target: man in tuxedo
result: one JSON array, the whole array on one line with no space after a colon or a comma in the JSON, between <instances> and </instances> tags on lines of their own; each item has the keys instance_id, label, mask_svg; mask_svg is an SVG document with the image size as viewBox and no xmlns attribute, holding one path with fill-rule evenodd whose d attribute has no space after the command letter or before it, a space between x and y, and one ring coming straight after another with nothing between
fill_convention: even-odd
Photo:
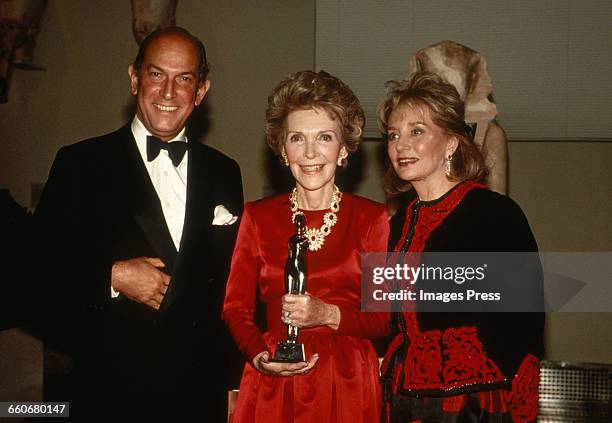
<instances>
[{"instance_id":1,"label":"man in tuxedo","mask_svg":"<svg viewBox=\"0 0 612 423\"><path fill-rule=\"evenodd\" d=\"M44 271L38 275L43 284L45 333L57 348L66 348L74 357L71 414L91 420L97 417L148 421L180 416L204 416L210 422L225 421L228 374L241 365L232 361L234 348L220 317L228 268L243 202L240 171L236 162L215 150L185 136L185 122L210 89L209 68L203 43L184 29L175 27L155 31L143 41L133 64L128 67L132 93L137 99L137 113L133 120L115 132L68 146L59 150L35 214Z\"/></svg>"}]
</instances>

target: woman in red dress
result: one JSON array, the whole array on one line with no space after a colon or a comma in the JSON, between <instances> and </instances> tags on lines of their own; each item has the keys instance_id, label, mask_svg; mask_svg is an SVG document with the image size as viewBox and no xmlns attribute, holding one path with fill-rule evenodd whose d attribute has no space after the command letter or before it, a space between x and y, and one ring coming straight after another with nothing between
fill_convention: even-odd
<instances>
[{"instance_id":1,"label":"woman in red dress","mask_svg":"<svg viewBox=\"0 0 612 423\"><path fill-rule=\"evenodd\" d=\"M386 335L389 331L388 315L360 312L361 252L386 250L388 223L384 205L342 192L334 185L337 166L345 166L348 154L356 150L362 135L364 116L358 100L346 85L328 73L304 71L293 74L279 84L268 99L266 134L268 144L290 170L296 185L292 193L275 196L246 204L234 252L224 305L223 316L238 346L247 357L232 422L374 422L380 418L380 393L377 357L369 339ZM295 234L294 218L298 213L305 216L309 248L306 254L307 276L307 293L300 295L285 294L284 269L288 254L288 239ZM299 328L299 342L305 346L306 362L282 363L272 361L278 342L287 339L287 323ZM254 320L257 295L266 308L267 329L262 332Z\"/></svg>"},{"instance_id":2,"label":"woman in red dress","mask_svg":"<svg viewBox=\"0 0 612 423\"><path fill-rule=\"evenodd\" d=\"M509 252L537 252L537 246L526 219L519 206L509 198L491 191L479 182L485 174L483 158L471 140L470 129L464 122L464 106L455 88L434 74L417 72L410 80L392 84L379 107L380 126L386 134L390 164L386 180L387 192L394 194L414 188L416 195L402 205L390 221L390 250L411 253L454 252L495 252L502 256ZM386 420L393 423L474 422L521 422L535 420L537 415L539 359L543 352L543 312L473 312L422 312L417 302L417 310L393 314L399 332L390 345L383 364ZM537 254L527 253L529 278L515 277L514 271L502 273L514 285L521 283L521 310L543 311L541 271Z\"/></svg>"}]
</instances>

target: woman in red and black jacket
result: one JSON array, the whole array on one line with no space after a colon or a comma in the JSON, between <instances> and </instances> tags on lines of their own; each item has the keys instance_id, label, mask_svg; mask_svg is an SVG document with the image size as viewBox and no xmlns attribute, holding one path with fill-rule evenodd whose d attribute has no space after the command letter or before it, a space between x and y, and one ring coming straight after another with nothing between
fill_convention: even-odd
<instances>
[{"instance_id":1,"label":"woman in red and black jacket","mask_svg":"<svg viewBox=\"0 0 612 423\"><path fill-rule=\"evenodd\" d=\"M537 269L536 278L520 285L522 310L543 310L542 282L536 243L523 212L510 198L491 191L479 182L486 173L482 154L472 142L471 129L464 121L464 105L455 88L434 74L418 72L409 80L391 84L377 111L381 128L386 134L390 163L385 182L388 194L396 194L413 188L417 196L402 205L391 219L390 251L411 253L450 252L477 252L486 253L531 252L531 269ZM418 304L415 310L393 314L399 332L388 348L382 370L385 391L384 420L396 423L419 422L450 422L533 421L537 416L539 361L543 353L544 314L540 312L461 312L449 313L421 312Z\"/></svg>"}]
</instances>

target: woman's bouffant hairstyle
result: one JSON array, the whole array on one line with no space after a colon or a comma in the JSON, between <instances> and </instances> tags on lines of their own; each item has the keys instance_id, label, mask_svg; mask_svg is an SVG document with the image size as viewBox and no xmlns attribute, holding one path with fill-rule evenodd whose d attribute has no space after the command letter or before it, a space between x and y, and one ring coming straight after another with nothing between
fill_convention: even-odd
<instances>
[{"instance_id":1,"label":"woman's bouffant hairstyle","mask_svg":"<svg viewBox=\"0 0 612 423\"><path fill-rule=\"evenodd\" d=\"M391 81L386 84L387 92L379 104L377 112L379 128L386 135L388 127L388 120L392 112L399 107L408 106L423 115L428 113L433 123L444 130L448 136L456 137L459 142L457 148L452 156L450 180L457 181L474 180L479 181L483 179L486 174L485 161L480 151L473 141L472 128L465 123L464 116L465 112L464 105L455 87L445 81L437 75L429 72L417 72L408 79L400 82ZM411 188L411 184L399 178L390 162L384 178L384 188L387 194L392 196L407 191Z\"/></svg>"},{"instance_id":2,"label":"woman's bouffant hairstyle","mask_svg":"<svg viewBox=\"0 0 612 423\"><path fill-rule=\"evenodd\" d=\"M266 112L266 124L265 131L268 145L279 157L286 138L286 119L291 112L299 110L323 109L334 119L338 119L342 130L342 141L346 149L350 153L355 151L361 141L365 122L365 116L359 101L350 88L340 80L324 71L317 72L307 71L300 71L290 75L279 84L268 98L268 106ZM347 165L345 160L343 165Z\"/></svg>"}]
</instances>

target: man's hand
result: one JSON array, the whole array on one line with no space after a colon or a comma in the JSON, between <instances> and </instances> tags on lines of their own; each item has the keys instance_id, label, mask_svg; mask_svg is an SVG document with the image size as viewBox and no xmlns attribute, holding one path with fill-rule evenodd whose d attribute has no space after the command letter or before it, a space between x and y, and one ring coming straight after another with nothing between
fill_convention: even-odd
<instances>
[{"instance_id":1,"label":"man's hand","mask_svg":"<svg viewBox=\"0 0 612 423\"><path fill-rule=\"evenodd\" d=\"M119 292L131 300L145 304L157 310L160 306L165 294L171 279L169 276L158 269L166 266L159 258L140 257L124 261L118 261L113 264L111 278L111 285L115 291Z\"/></svg>"}]
</instances>

